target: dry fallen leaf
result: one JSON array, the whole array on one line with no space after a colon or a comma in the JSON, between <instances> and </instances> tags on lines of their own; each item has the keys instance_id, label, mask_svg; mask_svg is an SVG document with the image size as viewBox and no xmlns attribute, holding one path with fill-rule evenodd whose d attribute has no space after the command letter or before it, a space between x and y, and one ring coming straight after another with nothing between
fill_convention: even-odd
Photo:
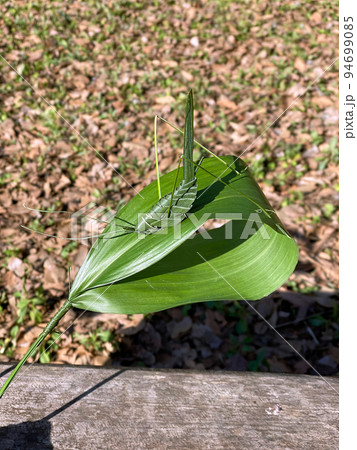
<instances>
[{"instance_id":1,"label":"dry fallen leaf","mask_svg":"<svg viewBox=\"0 0 357 450\"><path fill-rule=\"evenodd\" d=\"M155 100L156 103L162 105L170 104L174 104L175 103L175 99L171 96L163 96L161 97L157 97Z\"/></svg>"},{"instance_id":2,"label":"dry fallen leaf","mask_svg":"<svg viewBox=\"0 0 357 450\"><path fill-rule=\"evenodd\" d=\"M228 99L228 98L224 96L220 96L218 100L217 101L218 106L232 110L233 110L237 109L237 105L232 101Z\"/></svg>"},{"instance_id":3,"label":"dry fallen leaf","mask_svg":"<svg viewBox=\"0 0 357 450\"><path fill-rule=\"evenodd\" d=\"M304 73L306 70L306 65L304 61L300 58L299 57L295 59L294 66L299 72Z\"/></svg>"},{"instance_id":4,"label":"dry fallen leaf","mask_svg":"<svg viewBox=\"0 0 357 450\"><path fill-rule=\"evenodd\" d=\"M25 272L25 267L26 267L22 260L16 257L10 257L8 261L8 266L9 270L15 273L16 275L17 276L21 278L24 276Z\"/></svg>"},{"instance_id":5,"label":"dry fallen leaf","mask_svg":"<svg viewBox=\"0 0 357 450\"><path fill-rule=\"evenodd\" d=\"M50 257L44 261L44 272L43 285L44 289L53 289L64 290L64 281L66 280L67 274L65 269L58 265L52 257Z\"/></svg>"}]
</instances>

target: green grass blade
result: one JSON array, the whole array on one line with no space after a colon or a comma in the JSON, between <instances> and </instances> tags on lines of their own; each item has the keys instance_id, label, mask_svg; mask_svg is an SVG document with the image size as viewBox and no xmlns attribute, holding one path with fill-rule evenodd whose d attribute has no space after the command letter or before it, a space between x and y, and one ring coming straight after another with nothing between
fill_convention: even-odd
<instances>
[{"instance_id":1,"label":"green grass blade","mask_svg":"<svg viewBox=\"0 0 357 450\"><path fill-rule=\"evenodd\" d=\"M158 196L160 201L162 196L161 194L160 175L159 171L158 154L157 135L157 120L158 116L155 116L154 123L154 137L155 157L155 161L157 180Z\"/></svg>"},{"instance_id":2,"label":"green grass blade","mask_svg":"<svg viewBox=\"0 0 357 450\"><path fill-rule=\"evenodd\" d=\"M191 89L187 98L186 110L186 114L184 134L184 150L183 154L185 158L183 162L183 177L186 182L190 181L194 179L194 165L190 162L193 158L194 135L193 120L193 113L194 109L193 102L193 94Z\"/></svg>"},{"instance_id":3,"label":"green grass blade","mask_svg":"<svg viewBox=\"0 0 357 450\"><path fill-rule=\"evenodd\" d=\"M246 165L242 168L238 170L234 167L234 164L229 165L221 158L206 147L200 143L198 141L194 140L194 144L198 145L201 149L208 153L212 156L218 160L228 168L234 171L239 175L243 173L247 170L248 166ZM160 116L156 116L162 121L167 124L178 132L183 135L184 131L177 127L173 124L167 120Z\"/></svg>"}]
</instances>

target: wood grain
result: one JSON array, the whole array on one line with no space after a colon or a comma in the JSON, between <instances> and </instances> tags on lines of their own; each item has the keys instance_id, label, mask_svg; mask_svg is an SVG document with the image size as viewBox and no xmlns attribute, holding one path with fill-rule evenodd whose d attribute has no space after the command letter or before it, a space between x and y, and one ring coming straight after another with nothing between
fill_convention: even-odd
<instances>
[{"instance_id":1,"label":"wood grain","mask_svg":"<svg viewBox=\"0 0 357 450\"><path fill-rule=\"evenodd\" d=\"M0 450L15 449L244 449L338 449L337 421L338 417L338 395L328 384L318 377L300 375L264 374L239 372L204 372L156 370L111 369L47 365L24 366L17 378L0 401ZM2 364L0 368L1 384L6 378L10 366ZM328 382L336 389L339 381L335 378L328 378Z\"/></svg>"}]
</instances>

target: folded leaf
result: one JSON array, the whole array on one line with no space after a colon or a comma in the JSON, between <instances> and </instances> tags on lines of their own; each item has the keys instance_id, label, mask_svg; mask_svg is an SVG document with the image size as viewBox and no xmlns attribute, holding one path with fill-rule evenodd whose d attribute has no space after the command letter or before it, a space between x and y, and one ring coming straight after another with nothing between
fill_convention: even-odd
<instances>
[{"instance_id":1,"label":"folded leaf","mask_svg":"<svg viewBox=\"0 0 357 450\"><path fill-rule=\"evenodd\" d=\"M181 304L209 300L238 299L258 299L277 289L289 276L297 263L298 251L296 244L286 231L249 171L239 174L213 157L203 160L202 168L197 171L198 194L191 211L192 215L181 223L181 233L176 237L177 229L169 228L161 232L143 237L135 233L108 240L100 238L98 245L91 250L76 279L70 295L70 302L76 307L100 312L135 313L153 312ZM135 223L138 213L147 212L157 200L156 183L152 183L141 192L143 198L136 196L119 212L121 218ZM198 234L192 239L188 239L206 220L218 216L222 218L231 219L233 214L241 214L229 224L209 232L210 240ZM164 194L170 192L175 175L174 171L162 177L161 183ZM231 155L221 158L238 170L244 169L244 163ZM112 222L103 233L103 237L111 233L115 226ZM232 238L227 240L225 234L232 226Z\"/></svg>"}]
</instances>

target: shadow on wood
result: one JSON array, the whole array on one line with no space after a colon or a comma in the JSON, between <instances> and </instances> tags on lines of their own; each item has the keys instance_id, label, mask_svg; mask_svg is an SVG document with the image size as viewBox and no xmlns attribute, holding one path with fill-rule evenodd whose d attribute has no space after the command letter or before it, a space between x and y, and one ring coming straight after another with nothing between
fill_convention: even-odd
<instances>
[{"instance_id":1,"label":"shadow on wood","mask_svg":"<svg viewBox=\"0 0 357 450\"><path fill-rule=\"evenodd\" d=\"M338 380L334 377L325 379L315 376L244 372L204 372L179 370L115 369L58 365L41 365L35 364L27 367L10 387L0 402L0 450L53 448L57 450L138 449L160 450L175 449L245 449L266 448L300 450L324 450L338 447Z\"/></svg>"},{"instance_id":2,"label":"shadow on wood","mask_svg":"<svg viewBox=\"0 0 357 450\"><path fill-rule=\"evenodd\" d=\"M0 428L0 434L1 448L4 450L10 450L25 449L25 448L37 450L48 450L54 448L51 442L51 423L46 419L33 422L25 422Z\"/></svg>"},{"instance_id":3,"label":"shadow on wood","mask_svg":"<svg viewBox=\"0 0 357 450\"><path fill-rule=\"evenodd\" d=\"M0 375L0 379L4 376L12 371L16 366L16 364L13 364L15 365L9 367L1 372Z\"/></svg>"},{"instance_id":4,"label":"shadow on wood","mask_svg":"<svg viewBox=\"0 0 357 450\"><path fill-rule=\"evenodd\" d=\"M50 420L93 392L97 389L109 382L124 372L126 369L122 369L98 383L40 420L34 421L29 421L3 427L0 428L0 435L1 449L4 450L23 449L27 448L32 450L49 450L54 448L51 441L51 430L52 426ZM0 379L13 369L11 367L0 373Z\"/></svg>"}]
</instances>

